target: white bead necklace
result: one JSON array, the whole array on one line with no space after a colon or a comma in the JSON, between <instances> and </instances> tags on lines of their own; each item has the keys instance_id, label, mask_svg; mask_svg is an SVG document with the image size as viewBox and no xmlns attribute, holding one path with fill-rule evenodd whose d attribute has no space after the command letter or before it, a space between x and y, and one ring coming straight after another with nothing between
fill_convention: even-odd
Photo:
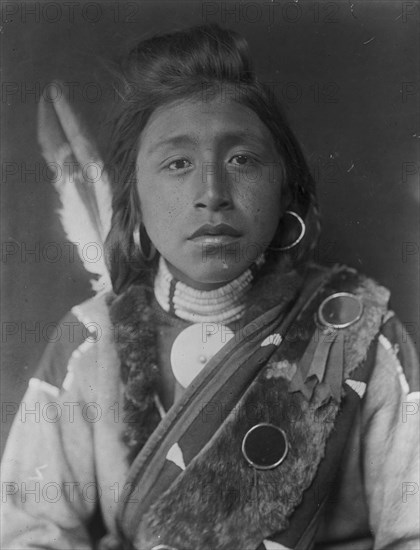
<instances>
[{"instance_id":1,"label":"white bead necklace","mask_svg":"<svg viewBox=\"0 0 420 550\"><path fill-rule=\"evenodd\" d=\"M157 302L167 312L171 311L178 317L184 320L195 323L210 322L217 322L230 323L241 318L245 309L245 297L252 284L255 268L261 267L265 260L262 254L256 261L253 267L249 268L237 278L223 286L213 290L205 291L194 289L174 278L170 272L163 257L160 257L158 270L154 283L154 291Z\"/></svg>"}]
</instances>

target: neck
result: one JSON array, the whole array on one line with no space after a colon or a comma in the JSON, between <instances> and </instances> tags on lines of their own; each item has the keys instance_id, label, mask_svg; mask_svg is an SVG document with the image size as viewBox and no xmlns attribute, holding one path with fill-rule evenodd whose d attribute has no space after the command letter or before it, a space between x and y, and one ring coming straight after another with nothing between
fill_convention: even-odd
<instances>
[{"instance_id":1,"label":"neck","mask_svg":"<svg viewBox=\"0 0 420 550\"><path fill-rule=\"evenodd\" d=\"M211 283L205 282L206 283L201 283L189 278L185 274L180 272L177 268L165 260L165 264L168 270L171 274L174 279L184 284L188 287L195 290L205 291L214 290L227 284L226 282L215 282Z\"/></svg>"},{"instance_id":2,"label":"neck","mask_svg":"<svg viewBox=\"0 0 420 550\"><path fill-rule=\"evenodd\" d=\"M264 262L264 257L260 256L254 264L237 278L222 286L207 290L193 288L175 278L169 270L165 260L161 257L159 263L159 268L155 279L154 288L155 296L160 306L166 311L171 313L184 320L197 323L202 322L217 322L230 323L241 318L245 310L246 304L246 297L253 283L255 272Z\"/></svg>"}]
</instances>

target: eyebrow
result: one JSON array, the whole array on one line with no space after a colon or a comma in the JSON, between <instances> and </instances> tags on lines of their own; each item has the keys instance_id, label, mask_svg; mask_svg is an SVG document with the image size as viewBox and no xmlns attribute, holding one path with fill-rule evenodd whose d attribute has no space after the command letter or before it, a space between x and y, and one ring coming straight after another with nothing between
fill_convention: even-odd
<instances>
[{"instance_id":1,"label":"eyebrow","mask_svg":"<svg viewBox=\"0 0 420 550\"><path fill-rule=\"evenodd\" d=\"M157 150L166 146L182 146L194 144L197 140L193 139L190 135L178 135L167 138L159 141L151 146L148 151L149 153L153 153Z\"/></svg>"},{"instance_id":2,"label":"eyebrow","mask_svg":"<svg viewBox=\"0 0 420 550\"><path fill-rule=\"evenodd\" d=\"M250 130L249 132L243 131L222 133L218 136L223 144L229 146L241 141L252 142L257 145L261 145L269 147L272 146L264 136L256 134ZM161 148L168 146L187 146L196 145L199 140L193 135L182 134L173 136L160 140L149 148L148 153L151 154Z\"/></svg>"}]
</instances>

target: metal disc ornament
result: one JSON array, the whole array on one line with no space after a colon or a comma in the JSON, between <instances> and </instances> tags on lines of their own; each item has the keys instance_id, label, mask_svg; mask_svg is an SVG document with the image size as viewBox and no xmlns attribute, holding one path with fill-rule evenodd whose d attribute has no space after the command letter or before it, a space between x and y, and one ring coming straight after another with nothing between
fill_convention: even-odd
<instances>
[{"instance_id":1,"label":"metal disc ornament","mask_svg":"<svg viewBox=\"0 0 420 550\"><path fill-rule=\"evenodd\" d=\"M360 299L356 295L346 292L339 292L331 295L324 299L318 310L318 321L325 327L340 329L350 326L356 322L361 318L363 311L363 305Z\"/></svg>"},{"instance_id":2,"label":"metal disc ornament","mask_svg":"<svg viewBox=\"0 0 420 550\"><path fill-rule=\"evenodd\" d=\"M288 442L286 434L281 428L269 423L261 423L250 428L243 438L242 445L242 453L244 457L250 465L257 469L266 470L275 468L281 464L286 457L288 452Z\"/></svg>"},{"instance_id":3,"label":"metal disc ornament","mask_svg":"<svg viewBox=\"0 0 420 550\"><path fill-rule=\"evenodd\" d=\"M183 330L176 338L172 346L170 358L172 370L176 379L183 388L187 387L201 371L208 362L235 334L226 326L220 323L198 323L190 326Z\"/></svg>"}]
</instances>

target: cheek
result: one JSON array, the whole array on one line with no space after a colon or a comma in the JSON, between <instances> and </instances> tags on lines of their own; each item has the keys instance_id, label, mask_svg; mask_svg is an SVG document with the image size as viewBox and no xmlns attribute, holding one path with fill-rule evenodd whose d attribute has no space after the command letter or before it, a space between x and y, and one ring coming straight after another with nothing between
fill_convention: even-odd
<instances>
[{"instance_id":1,"label":"cheek","mask_svg":"<svg viewBox=\"0 0 420 550\"><path fill-rule=\"evenodd\" d=\"M142 220L150 237L155 240L170 237L176 224L178 219L182 219L181 215L185 210L180 199L175 192L167 192L156 187L149 186L139 187L139 195L140 199Z\"/></svg>"},{"instance_id":2,"label":"cheek","mask_svg":"<svg viewBox=\"0 0 420 550\"><path fill-rule=\"evenodd\" d=\"M254 230L255 239L265 242L270 242L275 234L280 218L280 209L276 202L270 201L272 202L266 205L254 214Z\"/></svg>"},{"instance_id":3,"label":"cheek","mask_svg":"<svg viewBox=\"0 0 420 550\"><path fill-rule=\"evenodd\" d=\"M257 188L253 189L248 198L248 205L247 209L252 217L252 221L255 225L255 230L267 234L274 232L278 224L281 214L281 194L279 185L262 185Z\"/></svg>"},{"instance_id":4,"label":"cheek","mask_svg":"<svg viewBox=\"0 0 420 550\"><path fill-rule=\"evenodd\" d=\"M164 200L164 196L151 186L138 184L138 192L140 203L140 208L142 221L148 231L153 226L155 221L159 222L162 218L165 210Z\"/></svg>"}]
</instances>

